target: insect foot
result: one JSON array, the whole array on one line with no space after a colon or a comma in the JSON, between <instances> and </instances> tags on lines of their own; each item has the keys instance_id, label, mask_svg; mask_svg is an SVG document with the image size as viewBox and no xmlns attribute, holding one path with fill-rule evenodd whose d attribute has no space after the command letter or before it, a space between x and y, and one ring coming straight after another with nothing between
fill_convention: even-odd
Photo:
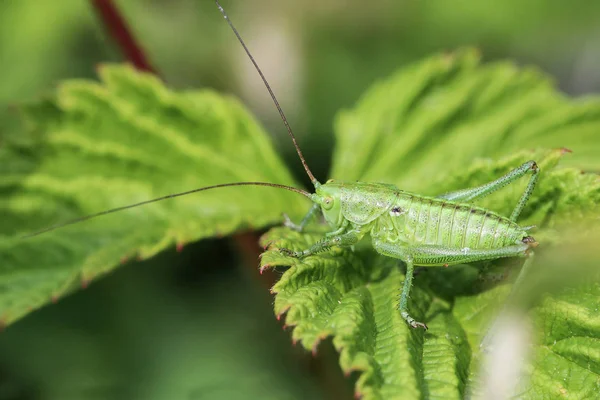
<instances>
[{"instance_id":1,"label":"insect foot","mask_svg":"<svg viewBox=\"0 0 600 400\"><path fill-rule=\"evenodd\" d=\"M401 311L401 315L412 328L423 328L426 330L428 329L427 325L423 323L417 321L413 318L405 311Z\"/></svg>"},{"instance_id":2,"label":"insect foot","mask_svg":"<svg viewBox=\"0 0 600 400\"><path fill-rule=\"evenodd\" d=\"M416 321L412 320L414 321L409 322L410 326L413 328L423 328L426 330L428 330L428 328L426 324Z\"/></svg>"},{"instance_id":3,"label":"insect foot","mask_svg":"<svg viewBox=\"0 0 600 400\"><path fill-rule=\"evenodd\" d=\"M280 248L279 250L282 254L290 257L299 258L302 256L302 253L298 252L285 248Z\"/></svg>"},{"instance_id":4,"label":"insect foot","mask_svg":"<svg viewBox=\"0 0 600 400\"><path fill-rule=\"evenodd\" d=\"M284 226L297 232L302 232L303 228L301 225L296 224L290 219L288 215L284 213L283 215L284 221Z\"/></svg>"}]
</instances>

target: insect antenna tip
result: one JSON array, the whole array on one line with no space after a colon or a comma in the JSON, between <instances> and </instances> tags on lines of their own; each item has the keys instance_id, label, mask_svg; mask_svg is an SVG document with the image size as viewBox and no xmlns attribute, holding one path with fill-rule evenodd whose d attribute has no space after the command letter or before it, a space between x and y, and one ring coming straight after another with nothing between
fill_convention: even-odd
<instances>
[{"instance_id":1,"label":"insect antenna tip","mask_svg":"<svg viewBox=\"0 0 600 400\"><path fill-rule=\"evenodd\" d=\"M572 153L573 151L571 149L564 147L563 147L559 150L561 150L562 154L568 153Z\"/></svg>"}]
</instances>

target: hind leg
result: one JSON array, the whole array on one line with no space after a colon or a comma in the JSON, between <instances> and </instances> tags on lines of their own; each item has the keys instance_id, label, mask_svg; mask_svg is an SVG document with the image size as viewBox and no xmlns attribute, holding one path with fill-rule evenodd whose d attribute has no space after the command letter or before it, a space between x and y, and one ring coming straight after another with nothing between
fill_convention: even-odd
<instances>
[{"instance_id":1,"label":"hind leg","mask_svg":"<svg viewBox=\"0 0 600 400\"><path fill-rule=\"evenodd\" d=\"M466 202L486 196L507 185L512 183L527 173L531 173L532 175L524 192L518 202L510 217L511 221L516 221L532 193L537 182L539 173L539 169L535 161L528 161L505 175L489 183L473 188L461 190L444 194L436 197L453 201L462 201Z\"/></svg>"}]
</instances>

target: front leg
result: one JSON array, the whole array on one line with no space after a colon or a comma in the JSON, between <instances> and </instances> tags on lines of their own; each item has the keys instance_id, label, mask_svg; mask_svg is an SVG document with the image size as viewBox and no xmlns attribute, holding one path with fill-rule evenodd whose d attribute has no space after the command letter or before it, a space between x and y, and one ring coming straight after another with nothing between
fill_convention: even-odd
<instances>
[{"instance_id":1,"label":"front leg","mask_svg":"<svg viewBox=\"0 0 600 400\"><path fill-rule=\"evenodd\" d=\"M325 236L326 238L333 237L340 235L347 230L348 226L349 226L349 222L348 220L344 220L339 228L334 231L326 233Z\"/></svg>"},{"instance_id":2,"label":"front leg","mask_svg":"<svg viewBox=\"0 0 600 400\"><path fill-rule=\"evenodd\" d=\"M303 218L300 223L301 224L296 224L292 222L288 215L284 213L283 215L284 219L284 226L285 226L293 230L298 232L302 232L310 220L320 208L319 204L315 203Z\"/></svg>"},{"instance_id":3,"label":"front leg","mask_svg":"<svg viewBox=\"0 0 600 400\"><path fill-rule=\"evenodd\" d=\"M310 248L302 251L294 251L284 248L279 249L281 253L297 258L302 258L321 252L328 250L331 246L350 246L355 244L362 238L363 234L359 230L354 230L343 234L327 237L311 246Z\"/></svg>"}]
</instances>

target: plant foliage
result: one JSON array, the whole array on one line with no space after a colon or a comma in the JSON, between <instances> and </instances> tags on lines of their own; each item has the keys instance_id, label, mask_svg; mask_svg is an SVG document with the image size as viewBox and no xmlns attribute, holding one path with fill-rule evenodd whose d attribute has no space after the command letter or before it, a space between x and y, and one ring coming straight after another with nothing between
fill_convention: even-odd
<instances>
[{"instance_id":1,"label":"plant foliage","mask_svg":"<svg viewBox=\"0 0 600 400\"><path fill-rule=\"evenodd\" d=\"M131 67L105 66L99 70L102 82L70 81L62 83L52 98L26 106L25 113L32 129L26 134L8 137L9 142L0 149L0 180L2 219L0 243L0 322L8 324L78 285L85 285L130 257L147 258L176 243L183 244L205 237L226 235L237 230L261 227L278 222L284 209L297 216L306 205L302 197L286 191L260 187L227 188L184 197L122 212L28 239L18 236L64 220L169 194L220 183L247 181L262 181L296 185L259 125L235 99L209 91L172 92L153 76L136 72Z\"/></svg>"},{"instance_id":2,"label":"plant foliage","mask_svg":"<svg viewBox=\"0 0 600 400\"><path fill-rule=\"evenodd\" d=\"M25 240L18 236L58 221L167 194L219 183L256 180L294 185L293 180L255 120L234 100L209 91L172 92L150 75L137 73L128 67L107 66L100 69L101 83L74 81L62 83L52 98L24 107L31 128L26 134L12 135L0 149L0 185L3 222L0 233L0 319L6 325L68 291L118 266L125 257L149 257L172 245L277 223L284 211L297 218L309 207L305 199L292 193L265 188L228 188L131 210ZM600 142L595 138L600 127L600 100L595 98L573 101L557 93L548 79L534 69L519 69L509 63L480 64L477 53L469 50L427 58L374 85L353 109L341 112L335 122L336 144L332 174L336 179L387 182L406 190L432 195L488 182L529 159L538 160L542 170L541 180L519 223L538 226L535 235L543 247L566 242L560 227L599 217L600 183L593 171L600 170ZM261 241L268 249L261 259L261 268L288 267L275 287L275 313L293 327L292 339L315 351L320 341L332 336L344 373L356 373L356 393L366 398L462 398L473 392L481 354L478 346L510 289L510 279L498 285L481 282L479 269L472 265L427 270L416 277L410 307L415 316L429 325L429 331L409 329L396 310L404 273L399 261L376 255L366 242L353 249L339 248L300 260L284 257L277 248L303 249L322 237L324 227L313 226L313 233L301 234L275 227ZM600 380L600 321L596 316L600 301L600 285L592 284L549 296L530 312L536 322L538 344L520 388L525 398L547 397L567 393L584 398L597 391ZM525 186L523 181L481 201L481 205L508 215ZM493 267L519 266L512 260ZM565 146L575 152L566 156Z\"/></svg>"},{"instance_id":3,"label":"plant foliage","mask_svg":"<svg viewBox=\"0 0 600 400\"><path fill-rule=\"evenodd\" d=\"M390 182L405 190L432 195L487 183L532 158L541 166L542 177L519 222L523 225L538 225L534 235L542 244L540 251L554 243L565 243L559 227L599 216L600 182L597 176L572 167L599 170L600 142L594 138L600 126L600 102L596 98L573 102L556 93L547 79L535 70L521 70L506 62L480 66L477 54L469 50L452 55L435 56L405 69L370 89L354 109L341 112L336 121L336 139L332 179ZM340 356L340 365L345 372L360 371L356 384L356 394L368 399L415 398L462 398L473 392L482 341L495 314L500 310L511 285L492 285L480 282L478 269L473 265L430 269L415 278L410 307L417 320L428 322L429 331L409 329L397 311L403 276L398 262L378 255L367 244L356 249L337 249L301 260L285 258L277 248L305 249L323 234L298 234L276 227L263 238L263 244L271 249L262 257L262 267L289 266L276 286L275 314L285 316L286 325L294 326L293 339L314 350L323 339L331 336ZM547 299L532 312L538 322L539 345L521 387L523 398L537 398L567 393L584 399L597 391L600 380L599 359L600 327L594 313L600 305L599 284L591 284L582 289ZM509 216L526 184L526 179L478 202L479 204ZM565 146L578 150L567 156ZM507 263L518 269L518 259Z\"/></svg>"}]
</instances>

